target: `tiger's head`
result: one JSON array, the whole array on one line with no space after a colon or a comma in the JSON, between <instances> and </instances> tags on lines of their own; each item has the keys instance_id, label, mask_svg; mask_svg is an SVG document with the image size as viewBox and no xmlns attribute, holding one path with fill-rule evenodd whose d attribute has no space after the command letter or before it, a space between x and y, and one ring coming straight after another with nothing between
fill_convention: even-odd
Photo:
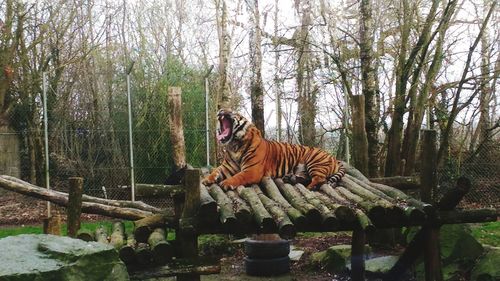
<instances>
[{"instance_id":1,"label":"tiger's head","mask_svg":"<svg viewBox=\"0 0 500 281\"><path fill-rule=\"evenodd\" d=\"M230 110L226 109L221 109L217 114L217 118L218 122L217 127L217 140L223 145L229 144L230 142L237 141L241 141L245 139L250 131L251 127L256 129L254 124L241 115Z\"/></svg>"}]
</instances>

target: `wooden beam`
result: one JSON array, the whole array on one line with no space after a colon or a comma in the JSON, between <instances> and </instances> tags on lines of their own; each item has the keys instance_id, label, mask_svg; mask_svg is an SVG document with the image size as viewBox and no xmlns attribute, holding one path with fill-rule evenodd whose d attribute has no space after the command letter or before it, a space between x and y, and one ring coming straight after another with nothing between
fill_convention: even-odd
<instances>
[{"instance_id":1,"label":"wooden beam","mask_svg":"<svg viewBox=\"0 0 500 281\"><path fill-rule=\"evenodd\" d=\"M360 229L355 229L352 234L351 255L351 281L365 281L365 269L364 252L364 248L366 237L364 230Z\"/></svg>"},{"instance_id":2,"label":"wooden beam","mask_svg":"<svg viewBox=\"0 0 500 281\"><path fill-rule=\"evenodd\" d=\"M198 224L197 217L199 212L200 198L201 175L199 169L188 169L186 172L184 181L186 190L184 204L181 217L179 223L179 234L176 238L181 249L180 254L182 258L194 259L198 258L198 235L197 231ZM200 275L195 273L177 275L177 280L182 281L200 281Z\"/></svg>"},{"instance_id":3,"label":"wooden beam","mask_svg":"<svg viewBox=\"0 0 500 281\"><path fill-rule=\"evenodd\" d=\"M421 184L421 200L426 203L432 204L433 200L432 196L437 187L437 163L436 130L424 130L423 135L423 139L421 159L421 172L420 176ZM442 281L443 279L442 269L440 257L439 232L439 227L433 226L428 227L423 227L424 245L424 257L425 277L426 281Z\"/></svg>"}]
</instances>

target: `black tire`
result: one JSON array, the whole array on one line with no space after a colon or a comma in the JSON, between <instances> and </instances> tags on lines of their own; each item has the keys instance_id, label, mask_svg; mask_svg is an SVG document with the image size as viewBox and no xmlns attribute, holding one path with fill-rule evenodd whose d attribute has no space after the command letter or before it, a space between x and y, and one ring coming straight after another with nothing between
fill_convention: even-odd
<instances>
[{"instance_id":1,"label":"black tire","mask_svg":"<svg viewBox=\"0 0 500 281\"><path fill-rule=\"evenodd\" d=\"M252 259L245 256L245 266L247 275L254 276L274 276L284 274L290 272L290 260L288 256L284 257L269 259Z\"/></svg>"},{"instance_id":2,"label":"black tire","mask_svg":"<svg viewBox=\"0 0 500 281\"><path fill-rule=\"evenodd\" d=\"M290 244L288 240L259 240L247 239L244 244L245 246L245 252L248 257L254 259L271 259L276 258L287 257L290 251Z\"/></svg>"}]
</instances>

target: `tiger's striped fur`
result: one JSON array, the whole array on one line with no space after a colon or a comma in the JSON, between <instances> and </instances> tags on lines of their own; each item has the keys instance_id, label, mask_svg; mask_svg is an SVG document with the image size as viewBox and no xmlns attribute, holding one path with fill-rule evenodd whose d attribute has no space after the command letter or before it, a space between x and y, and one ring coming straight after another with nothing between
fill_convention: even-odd
<instances>
[{"instance_id":1,"label":"tiger's striped fur","mask_svg":"<svg viewBox=\"0 0 500 281\"><path fill-rule=\"evenodd\" d=\"M219 123L218 138L221 144L225 146L224 162L202 181L207 185L217 182L225 189L233 189L240 185L244 186L259 183L264 176L279 178L291 173L297 165L304 164L311 181L307 188L311 189L327 182L334 183L339 181L346 172L339 161L322 149L293 144L273 141L262 138L260 131L249 121L241 115L222 109L218 114Z\"/></svg>"}]
</instances>

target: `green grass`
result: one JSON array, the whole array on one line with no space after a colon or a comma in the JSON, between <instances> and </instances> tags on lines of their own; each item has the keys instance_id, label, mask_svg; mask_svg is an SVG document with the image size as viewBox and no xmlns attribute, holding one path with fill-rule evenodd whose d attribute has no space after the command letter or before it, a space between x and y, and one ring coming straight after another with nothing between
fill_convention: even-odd
<instances>
[{"instance_id":1,"label":"green grass","mask_svg":"<svg viewBox=\"0 0 500 281\"><path fill-rule=\"evenodd\" d=\"M471 225L472 234L481 244L485 244L490 245L496 247L500 247L500 220L495 222L491 222L476 224Z\"/></svg>"},{"instance_id":2,"label":"green grass","mask_svg":"<svg viewBox=\"0 0 500 281\"><path fill-rule=\"evenodd\" d=\"M5 237L17 235L22 234L43 234L43 229L41 225L36 226L31 226L9 227L0 227L0 239ZM94 231L98 226L103 225L111 232L112 221L100 221L98 222L82 222L81 229L90 231ZM130 221L125 221L125 228L127 233L132 232L133 228L133 223ZM62 224L61 228L62 232L62 235L67 235L66 224Z\"/></svg>"}]
</instances>

